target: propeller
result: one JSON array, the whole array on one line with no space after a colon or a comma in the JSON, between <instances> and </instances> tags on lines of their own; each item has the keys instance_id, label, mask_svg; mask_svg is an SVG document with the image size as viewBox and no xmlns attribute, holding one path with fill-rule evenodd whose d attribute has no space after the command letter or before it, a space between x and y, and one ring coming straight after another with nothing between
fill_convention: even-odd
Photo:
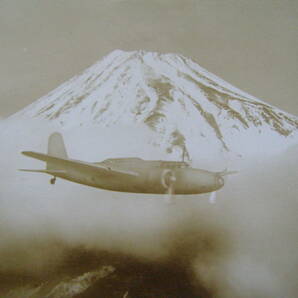
<instances>
[{"instance_id":1,"label":"propeller","mask_svg":"<svg viewBox=\"0 0 298 298\"><path fill-rule=\"evenodd\" d=\"M217 173L218 175L222 177L225 176L235 174L239 172L237 171L229 171L226 169L222 171Z\"/></svg>"},{"instance_id":2,"label":"propeller","mask_svg":"<svg viewBox=\"0 0 298 298\"><path fill-rule=\"evenodd\" d=\"M161 178L161 182L163 186L166 190L166 194L167 194L166 198L166 202L168 203L172 203L174 192L174 185L177 179L173 171L169 169L167 169L163 171Z\"/></svg>"},{"instance_id":3,"label":"propeller","mask_svg":"<svg viewBox=\"0 0 298 298\"><path fill-rule=\"evenodd\" d=\"M217 181L218 185L219 183L219 188L223 186L225 181L223 177L229 175L238 173L238 171L228 171L226 168L224 171L218 172L216 173ZM209 198L209 202L212 204L216 203L216 191L212 192L211 191Z\"/></svg>"},{"instance_id":4,"label":"propeller","mask_svg":"<svg viewBox=\"0 0 298 298\"><path fill-rule=\"evenodd\" d=\"M209 202L212 204L216 203L216 191L213 192L212 191L209 197Z\"/></svg>"}]
</instances>

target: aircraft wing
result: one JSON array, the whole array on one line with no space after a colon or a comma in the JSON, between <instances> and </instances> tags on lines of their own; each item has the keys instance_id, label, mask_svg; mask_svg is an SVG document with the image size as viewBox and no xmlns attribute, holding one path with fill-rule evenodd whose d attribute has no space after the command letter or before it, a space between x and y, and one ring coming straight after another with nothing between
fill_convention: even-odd
<instances>
[{"instance_id":1,"label":"aircraft wing","mask_svg":"<svg viewBox=\"0 0 298 298\"><path fill-rule=\"evenodd\" d=\"M103 170L107 171L107 172L124 174L134 176L138 176L139 174L135 172L131 171L122 170L118 169L114 169L106 166L82 161L70 159L66 159L53 156L46 154L30 151L23 151L22 154L26 156L46 162L50 162L56 164L61 168L71 166L78 166L83 169L94 170L94 171ZM48 170L36 170L45 172ZM56 170L59 171L61 170Z\"/></svg>"},{"instance_id":2,"label":"aircraft wing","mask_svg":"<svg viewBox=\"0 0 298 298\"><path fill-rule=\"evenodd\" d=\"M216 172L221 176L225 176L233 174L237 174L239 172L237 171L236 171L232 170L234 171L229 171L226 169L220 172Z\"/></svg>"}]
</instances>

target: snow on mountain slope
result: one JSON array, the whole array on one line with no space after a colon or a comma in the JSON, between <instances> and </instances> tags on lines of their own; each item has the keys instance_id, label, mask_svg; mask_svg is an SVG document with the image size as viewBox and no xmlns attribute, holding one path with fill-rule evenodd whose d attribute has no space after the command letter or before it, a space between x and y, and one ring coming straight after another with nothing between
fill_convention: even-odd
<instances>
[{"instance_id":1,"label":"snow on mountain slope","mask_svg":"<svg viewBox=\"0 0 298 298\"><path fill-rule=\"evenodd\" d=\"M293 143L298 143L298 118L266 103L236 88L207 71L191 60L181 55L173 54L163 54L141 51L126 52L115 50L100 61L87 69L80 75L74 77L10 118L30 118L45 119L52 123L59 124L63 130L89 125L104 127L143 124L156 133L155 143L170 154L180 157L184 146L190 158L194 158L198 155L209 155L246 156L251 154L260 153L264 154L279 151Z\"/></svg>"}]
</instances>

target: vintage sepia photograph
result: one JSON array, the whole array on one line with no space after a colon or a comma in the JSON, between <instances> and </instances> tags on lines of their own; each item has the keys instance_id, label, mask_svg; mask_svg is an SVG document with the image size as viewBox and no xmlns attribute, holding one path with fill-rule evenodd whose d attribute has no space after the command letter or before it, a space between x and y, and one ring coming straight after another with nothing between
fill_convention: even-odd
<instances>
[{"instance_id":1,"label":"vintage sepia photograph","mask_svg":"<svg viewBox=\"0 0 298 298\"><path fill-rule=\"evenodd\" d=\"M0 297L8 298L294 298L298 292L298 227L298 103L297 98L298 2L293 0L111 0L0 0Z\"/></svg>"}]
</instances>

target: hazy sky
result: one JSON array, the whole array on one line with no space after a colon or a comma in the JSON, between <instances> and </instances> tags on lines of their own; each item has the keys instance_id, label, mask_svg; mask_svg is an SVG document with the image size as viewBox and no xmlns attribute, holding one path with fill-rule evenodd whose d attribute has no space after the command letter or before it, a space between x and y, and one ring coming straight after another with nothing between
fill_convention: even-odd
<instances>
[{"instance_id":1,"label":"hazy sky","mask_svg":"<svg viewBox=\"0 0 298 298\"><path fill-rule=\"evenodd\" d=\"M176 52L190 57L202 66L231 83L249 93L294 114L298 114L297 90L298 14L298 0L132 0L25 0L0 0L0 116L6 116L29 104L115 49L132 50L141 49L164 52Z\"/></svg>"}]
</instances>

